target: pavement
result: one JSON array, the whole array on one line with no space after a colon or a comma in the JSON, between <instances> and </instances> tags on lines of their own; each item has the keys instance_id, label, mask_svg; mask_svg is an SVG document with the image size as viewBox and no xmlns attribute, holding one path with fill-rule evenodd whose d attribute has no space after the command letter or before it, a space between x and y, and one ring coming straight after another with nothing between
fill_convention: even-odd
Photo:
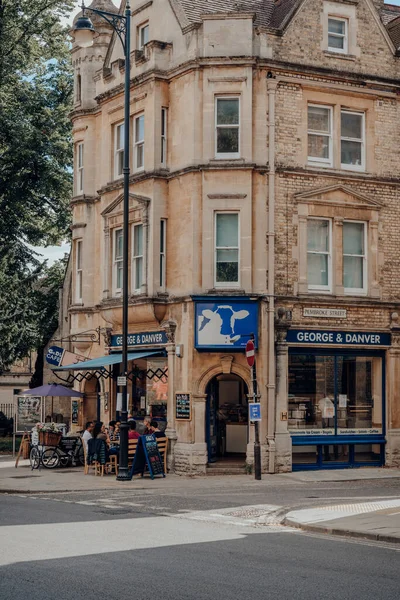
<instances>
[{"instance_id":1,"label":"pavement","mask_svg":"<svg viewBox=\"0 0 400 600\"><path fill-rule=\"evenodd\" d=\"M359 498L363 501L332 504L292 510L288 507L279 513L279 522L283 525L308 531L345 537L360 538L400 545L400 469L376 468L360 468L360 469L308 471L270 475L263 475L261 484L248 475L207 477L207 488L211 491L217 489L229 493L230 489L239 485L250 492L262 485L267 491L270 486L294 484L307 485L329 484L335 482L351 485L352 482L369 483L390 482L395 495L387 499ZM189 493L194 492L204 478L198 477L185 477L174 475L155 479L136 477L131 482L119 482L112 476L96 477L84 474L82 468L73 468L33 471L29 468L29 461L21 461L17 470L11 457L2 457L0 461L0 494L42 495L58 493L107 492L130 491L139 493L147 491L155 494L159 491ZM266 505L257 516L257 526L267 522L271 514L277 523L276 511L271 505L271 512Z\"/></svg>"}]
</instances>

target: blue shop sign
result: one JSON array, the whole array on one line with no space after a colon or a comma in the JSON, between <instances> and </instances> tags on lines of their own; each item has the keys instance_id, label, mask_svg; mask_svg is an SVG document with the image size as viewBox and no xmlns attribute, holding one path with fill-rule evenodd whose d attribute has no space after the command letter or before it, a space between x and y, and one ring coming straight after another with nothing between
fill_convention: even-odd
<instances>
[{"instance_id":1,"label":"blue shop sign","mask_svg":"<svg viewBox=\"0 0 400 600\"><path fill-rule=\"evenodd\" d=\"M145 345L164 345L168 343L168 339L165 331L155 331L151 332L143 332L128 334L128 346L133 347ZM119 335L112 335L110 347L122 347L122 335L118 334Z\"/></svg>"},{"instance_id":2,"label":"blue shop sign","mask_svg":"<svg viewBox=\"0 0 400 600\"><path fill-rule=\"evenodd\" d=\"M46 356L46 362L50 364L58 367L61 363L63 356L64 352L64 348L56 346L52 346L48 348Z\"/></svg>"},{"instance_id":3,"label":"blue shop sign","mask_svg":"<svg viewBox=\"0 0 400 600\"><path fill-rule=\"evenodd\" d=\"M390 346L391 342L391 335L388 333L368 332L340 331L313 330L305 330L289 329L287 335L286 341L290 343L312 344L333 345L364 346L371 346L375 347L382 346Z\"/></svg>"},{"instance_id":4,"label":"blue shop sign","mask_svg":"<svg viewBox=\"0 0 400 600\"><path fill-rule=\"evenodd\" d=\"M228 297L220 298L206 298L195 302L195 348L201 350L210 350L244 349L251 333L255 334L255 347L258 348L258 305L257 301Z\"/></svg>"}]
</instances>

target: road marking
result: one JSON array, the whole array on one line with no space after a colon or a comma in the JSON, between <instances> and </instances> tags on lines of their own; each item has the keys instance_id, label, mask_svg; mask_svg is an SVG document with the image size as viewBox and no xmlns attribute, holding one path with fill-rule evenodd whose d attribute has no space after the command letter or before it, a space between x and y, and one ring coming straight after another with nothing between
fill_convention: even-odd
<instances>
[{"instance_id":1,"label":"road marking","mask_svg":"<svg viewBox=\"0 0 400 600\"><path fill-rule=\"evenodd\" d=\"M329 521L345 517L374 512L390 508L395 508L400 507L400 498L390 500L370 501L370 502L317 507L309 509L301 509L287 513L286 519L290 521L294 521L300 524L310 524L325 521Z\"/></svg>"}]
</instances>

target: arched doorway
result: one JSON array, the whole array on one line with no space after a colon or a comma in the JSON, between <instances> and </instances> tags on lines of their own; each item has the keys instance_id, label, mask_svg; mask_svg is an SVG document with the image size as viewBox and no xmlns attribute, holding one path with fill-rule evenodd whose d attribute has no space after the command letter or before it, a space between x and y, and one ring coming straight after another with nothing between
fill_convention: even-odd
<instances>
[{"instance_id":1,"label":"arched doorway","mask_svg":"<svg viewBox=\"0 0 400 600\"><path fill-rule=\"evenodd\" d=\"M248 438L248 388L244 380L238 375L231 373L217 375L211 379L206 388L207 399L206 408L206 438L209 463L220 461L245 461Z\"/></svg>"},{"instance_id":2,"label":"arched doorway","mask_svg":"<svg viewBox=\"0 0 400 600\"><path fill-rule=\"evenodd\" d=\"M100 412L101 414L100 405L100 385L99 381L97 377L93 376L86 382L84 391L83 408L83 427L87 421L100 421Z\"/></svg>"}]
</instances>

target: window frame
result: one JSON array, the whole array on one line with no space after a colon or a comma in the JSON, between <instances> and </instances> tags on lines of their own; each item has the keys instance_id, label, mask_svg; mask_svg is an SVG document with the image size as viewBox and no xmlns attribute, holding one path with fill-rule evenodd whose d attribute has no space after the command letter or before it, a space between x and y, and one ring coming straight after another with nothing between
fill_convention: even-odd
<instances>
[{"instance_id":1,"label":"window frame","mask_svg":"<svg viewBox=\"0 0 400 600\"><path fill-rule=\"evenodd\" d=\"M323 217L307 217L307 244L306 248L307 260L307 281L308 291L312 293L316 292L321 293L331 294L332 292L333 275L332 270L333 263L332 248L332 233L333 235L332 219ZM328 252L317 252L308 250L308 222L312 220L324 221L328 221L328 231L329 237ZM327 262L328 270L328 282L327 286L310 284L308 280L308 258L309 254L327 254L328 258Z\"/></svg>"},{"instance_id":2,"label":"window frame","mask_svg":"<svg viewBox=\"0 0 400 600\"><path fill-rule=\"evenodd\" d=\"M133 293L140 294L144 281L144 230L143 223L134 223L132 226L132 289ZM135 254L135 245L137 230L141 226L142 234L142 243L141 254ZM139 287L136 287L136 278L138 271L137 263L141 258L141 266L140 283Z\"/></svg>"},{"instance_id":3,"label":"window frame","mask_svg":"<svg viewBox=\"0 0 400 600\"><path fill-rule=\"evenodd\" d=\"M345 170L358 171L365 171L366 167L365 146L366 146L365 139L366 135L365 122L365 111L358 111L340 107L340 122L342 114L343 113L361 116L362 120L361 127L362 139L342 137L341 122L340 123L340 161L341 169ZM361 165L347 165L342 163L341 156L341 148L343 140L348 141L360 143L361 147Z\"/></svg>"},{"instance_id":4,"label":"window frame","mask_svg":"<svg viewBox=\"0 0 400 600\"><path fill-rule=\"evenodd\" d=\"M76 158L77 164L76 162L77 169L76 190L77 194L83 193L84 185L84 142L77 142L76 147Z\"/></svg>"},{"instance_id":5,"label":"window frame","mask_svg":"<svg viewBox=\"0 0 400 600\"><path fill-rule=\"evenodd\" d=\"M214 96L214 142L215 158L220 159L235 159L240 158L241 138L241 98L240 94L227 95L219 94ZM218 117L218 100L238 100L238 124L236 125L229 124L225 125L218 125L217 119ZM218 128L226 129L224 128L238 128L238 152L222 153L218 152Z\"/></svg>"},{"instance_id":6,"label":"window frame","mask_svg":"<svg viewBox=\"0 0 400 600\"><path fill-rule=\"evenodd\" d=\"M123 249L121 255L117 257L117 235L121 232L122 242L123 245L123 227L118 227L113 230L113 251L113 279L112 277L113 285L113 291L115 296L118 296L122 294L123 284ZM118 273L120 268L122 271L122 283L121 287L118 287Z\"/></svg>"},{"instance_id":7,"label":"window frame","mask_svg":"<svg viewBox=\"0 0 400 600\"><path fill-rule=\"evenodd\" d=\"M165 289L166 285L166 219L160 219L160 234L159 257L159 284L161 288Z\"/></svg>"},{"instance_id":8,"label":"window frame","mask_svg":"<svg viewBox=\"0 0 400 600\"><path fill-rule=\"evenodd\" d=\"M134 122L133 140L134 146L134 171L138 172L144 170L145 158L145 113L143 112L134 116L133 122ZM143 138L138 141L136 139L136 134L138 126L138 121L143 117ZM142 148L143 156L143 164L138 167L138 154L139 148Z\"/></svg>"},{"instance_id":9,"label":"window frame","mask_svg":"<svg viewBox=\"0 0 400 600\"><path fill-rule=\"evenodd\" d=\"M166 107L162 107L161 110L161 153L160 160L161 166L166 166L167 162L167 126L168 110Z\"/></svg>"},{"instance_id":10,"label":"window frame","mask_svg":"<svg viewBox=\"0 0 400 600\"><path fill-rule=\"evenodd\" d=\"M318 104L312 103L308 103L307 106L307 161L309 165L318 166L324 166L333 168L334 164L334 158L333 129L333 117L334 107L331 105ZM308 112L308 108L320 108L328 110L329 116L329 126L330 130L329 134L327 134L310 130L308 123L309 123ZM324 136L328 137L329 141L329 159L320 158L316 157L310 157L308 154L308 141L310 135L315 135Z\"/></svg>"},{"instance_id":11,"label":"window frame","mask_svg":"<svg viewBox=\"0 0 400 600\"><path fill-rule=\"evenodd\" d=\"M83 269L82 264L83 257L82 253L83 247L83 240L78 238L75 242L75 301L78 303L82 303L83 299Z\"/></svg>"},{"instance_id":12,"label":"window frame","mask_svg":"<svg viewBox=\"0 0 400 600\"><path fill-rule=\"evenodd\" d=\"M241 253L240 244L241 240L240 235L240 210L214 210L214 250L213 254L214 258L214 288L236 288L240 287L241 273L240 267ZM238 278L237 282L217 282L217 256L218 250L238 250ZM237 215L238 229L237 227L238 247L230 246L217 246L217 225L218 215L225 215L227 214L233 214Z\"/></svg>"},{"instance_id":13,"label":"window frame","mask_svg":"<svg viewBox=\"0 0 400 600\"><path fill-rule=\"evenodd\" d=\"M124 139L124 122L114 124L114 179L118 179L123 177L124 150L124 141L120 149L117 145L118 137L118 131L121 127L123 131L123 141ZM123 158L122 161L122 167L121 172L118 172L119 156L121 153Z\"/></svg>"},{"instance_id":14,"label":"window frame","mask_svg":"<svg viewBox=\"0 0 400 600\"><path fill-rule=\"evenodd\" d=\"M343 54L348 54L348 40L349 22L347 18L334 15L328 15L327 27L328 37L328 51L331 52ZM329 32L329 20L332 20L344 23L345 27L345 32L343 35L332 32ZM329 46L329 37L330 35L334 37L343 39L343 49L335 47Z\"/></svg>"},{"instance_id":15,"label":"window frame","mask_svg":"<svg viewBox=\"0 0 400 600\"><path fill-rule=\"evenodd\" d=\"M145 45L148 43L149 39L149 22L148 20L137 26L137 48L139 51L143 51ZM148 40L143 43L142 42L142 34L147 28L147 39Z\"/></svg>"},{"instance_id":16,"label":"window frame","mask_svg":"<svg viewBox=\"0 0 400 600\"><path fill-rule=\"evenodd\" d=\"M368 287L368 222L364 221L356 220L345 219L343 222L343 233L342 254L343 276L343 287L344 285L344 256L352 256L364 259L362 262L363 270L363 288L348 288L344 287L344 293L347 295L367 295ZM363 225L363 231L364 253L363 255L349 254L344 254L344 227L346 223L358 223Z\"/></svg>"}]
</instances>

